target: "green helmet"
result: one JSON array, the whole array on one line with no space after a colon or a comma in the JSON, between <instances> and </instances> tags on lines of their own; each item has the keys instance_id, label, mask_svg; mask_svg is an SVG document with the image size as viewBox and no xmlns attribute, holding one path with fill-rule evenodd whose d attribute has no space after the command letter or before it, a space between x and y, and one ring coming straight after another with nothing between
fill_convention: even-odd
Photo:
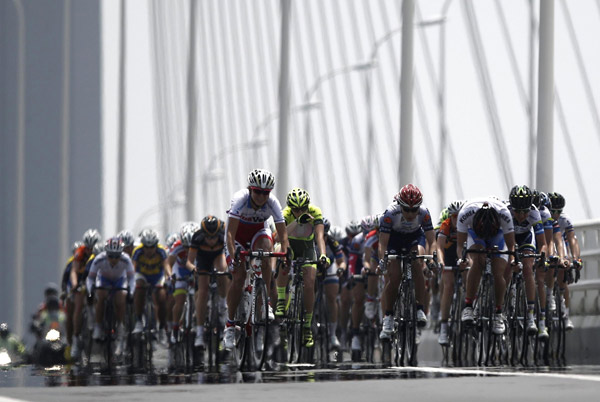
<instances>
[{"instance_id":1,"label":"green helmet","mask_svg":"<svg viewBox=\"0 0 600 402\"><path fill-rule=\"evenodd\" d=\"M310 197L307 191L303 189L299 188L294 188L288 193L286 201L288 206L291 208L301 208L308 207L310 201Z\"/></svg>"}]
</instances>

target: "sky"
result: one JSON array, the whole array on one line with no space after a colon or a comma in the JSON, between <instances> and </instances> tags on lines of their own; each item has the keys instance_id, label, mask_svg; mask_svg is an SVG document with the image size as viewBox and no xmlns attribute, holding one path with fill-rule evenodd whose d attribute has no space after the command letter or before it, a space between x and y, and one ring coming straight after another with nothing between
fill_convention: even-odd
<instances>
[{"instance_id":1,"label":"sky","mask_svg":"<svg viewBox=\"0 0 600 402\"><path fill-rule=\"evenodd\" d=\"M427 74L426 51L419 35L427 37L435 70L439 67L439 25L415 30L415 69L425 115L422 119L415 105L414 118L416 181L433 215L438 215L441 202L494 194L505 197L508 192L495 160L495 153L466 23L466 8L463 0L454 0L449 9L446 22L447 64L447 127L457 159L457 172L446 161L447 193L445 201L438 198L435 161L439 159L438 118L435 88ZM172 137L177 149L169 151L174 165L167 187L156 175L161 166L157 152L155 95L149 0L128 0L127 5L127 76L126 103L127 163L125 227L137 230L146 225L159 228L160 194L181 189L184 178L180 164L185 160L185 147L180 135ZM377 140L376 153L367 156L365 138L349 145L352 119L362 128L366 123L362 101L357 99L358 112L353 113L343 97L338 108L348 111L339 131L347 137L335 137L354 154L367 165L382 165L391 172L390 177L372 179L377 193L374 197L372 211L368 211L362 196L362 174L355 165L347 176L335 171L337 182L351 178L347 193L337 187L316 185L313 193L324 212L331 215L339 225L368 213L382 211L396 192L394 157L398 150L397 82L385 83L395 74L391 48L400 49L400 34L379 49L373 73L374 84L373 101ZM497 1L479 0L473 2L497 107L508 155L503 162L511 165L514 184L528 183L527 150L528 121L520 91L514 77L497 12ZM575 53L567 32L562 1L555 2L555 80L582 173L582 179L592 207L592 218L600 217L600 208L593 202L600 194L595 176L599 166L600 134L595 131ZM102 5L103 31L103 108L105 236L122 228L116 228L116 144L118 121L119 1L104 1ZM331 15L339 9L342 21L353 17L341 1L323 2L323 21L312 25L318 34L337 36L331 55L333 65L343 67L342 40L359 42L346 58L358 62L367 60L373 43L369 28L377 39L385 34L383 10L396 10L396 4L387 0L355 3L363 16L368 6L373 8L375 27L346 24L340 38ZM600 5L592 0L568 1L594 98L600 99L600 53L596 44L600 33ZM211 145L198 159L203 163L226 146L240 145L240 139L251 138L259 124L276 109L277 71L271 68L272 80L263 107L234 98L229 121L248 121L245 137L228 136L234 129L217 134L220 138L213 143L209 133L200 140ZM554 189L567 197L567 213L577 222L586 218L577 182L570 164L559 119L554 116ZM323 141L325 128L334 126L335 93L326 83L313 100L321 103L321 111L291 113L290 124L293 141L303 142L305 129L310 124L318 141ZM501 2L515 48L518 70L527 92L528 85L528 1ZM240 166L227 171L225 179L211 184L210 211L223 217L233 191L244 186L246 161L232 152L233 163L237 157ZM310 71L301 79L298 59L294 59L292 70L292 105L301 104L309 83L328 70L326 45L315 52L321 60L303 61ZM173 13L167 16L173 35L167 43L174 45L185 31L187 2L176 1ZM335 83L356 97L364 95L364 78L353 72L335 78ZM422 19L439 17L443 1L418 1ZM275 143L260 150L260 161L275 172L277 164ZM330 156L336 171L343 164L337 155L339 147L323 142L324 154L314 154L319 161ZM211 61L213 70L200 70L214 75L215 68L235 70L231 60L223 57ZM391 136L382 123L387 103L392 105ZM219 16L233 2L223 2L202 11ZM302 30L308 14L294 8L293 19ZM273 122L264 126L264 135L276 137L277 123ZM277 1L263 0L252 4L270 5L277 12ZM211 83L199 82L199 90L215 90ZM232 87L249 85L237 77L231 81ZM293 44L309 50L310 42L301 40ZM453 184L455 175L461 178L462 192ZM271 49L273 64L277 61L278 49ZM173 53L184 66L185 54ZM302 2L315 11L316 2ZM397 27L400 18L392 18L391 27ZM242 12L249 13L248 3L242 3ZM353 197L354 209L344 206ZM211 93L218 108L219 94ZM294 171L291 182L300 181ZM534 2L537 16L539 9L538 2ZM214 42L224 47L228 42ZM217 158L228 161L229 155ZM279 27L275 18L271 26ZM323 120L315 118L323 112Z\"/></svg>"}]
</instances>

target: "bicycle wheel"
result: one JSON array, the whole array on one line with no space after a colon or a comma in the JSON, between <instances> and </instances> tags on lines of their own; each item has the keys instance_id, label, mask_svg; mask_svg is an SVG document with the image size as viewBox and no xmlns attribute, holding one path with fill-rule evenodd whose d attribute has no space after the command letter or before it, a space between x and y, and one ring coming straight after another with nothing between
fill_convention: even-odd
<instances>
[{"instance_id":1,"label":"bicycle wheel","mask_svg":"<svg viewBox=\"0 0 600 402\"><path fill-rule=\"evenodd\" d=\"M406 292L403 295L404 301L403 305L404 309L405 324L404 328L405 354L405 358L404 360L408 366L417 366L417 355L418 345L416 341L417 333L416 303L415 296L414 286L412 282L407 282Z\"/></svg>"},{"instance_id":2,"label":"bicycle wheel","mask_svg":"<svg viewBox=\"0 0 600 402\"><path fill-rule=\"evenodd\" d=\"M474 304L474 311L478 311L477 321L478 339L478 358L477 363L479 366L488 365L491 355L493 343L492 322L493 306L489 303L493 303L493 297L489 278L484 277L480 286L478 296Z\"/></svg>"},{"instance_id":3,"label":"bicycle wheel","mask_svg":"<svg viewBox=\"0 0 600 402\"><path fill-rule=\"evenodd\" d=\"M266 360L268 353L269 340L268 298L265 283L260 279L256 279L253 290L253 303L251 323L252 329L251 341L252 345L253 363L256 370L261 370Z\"/></svg>"},{"instance_id":4,"label":"bicycle wheel","mask_svg":"<svg viewBox=\"0 0 600 402\"><path fill-rule=\"evenodd\" d=\"M112 299L110 296L106 301L105 309L104 322L104 326L106 333L104 341L104 357L106 365L106 370L109 375L112 374L114 362L113 348L114 324L114 313L112 303Z\"/></svg>"},{"instance_id":5,"label":"bicycle wheel","mask_svg":"<svg viewBox=\"0 0 600 402\"><path fill-rule=\"evenodd\" d=\"M557 334L556 357L557 365L562 366L566 365L565 351L566 335L566 329L564 317L563 300L563 296L561 291L557 285L556 288L555 294L556 300L556 310Z\"/></svg>"},{"instance_id":6,"label":"bicycle wheel","mask_svg":"<svg viewBox=\"0 0 600 402\"><path fill-rule=\"evenodd\" d=\"M462 332L462 325L461 318L463 294L462 293L462 286L455 277L455 284L454 293L450 310L450 318L448 322L448 335L450 342L449 351L448 355L451 356L453 366L457 367L462 365L464 360L463 350L467 349L466 337L461 336Z\"/></svg>"},{"instance_id":7,"label":"bicycle wheel","mask_svg":"<svg viewBox=\"0 0 600 402\"><path fill-rule=\"evenodd\" d=\"M318 364L325 365L329 362L329 339L327 323L327 314L326 303L322 291L322 287L319 287L315 304L312 326L315 337L315 344L313 348L315 355L314 362Z\"/></svg>"},{"instance_id":8,"label":"bicycle wheel","mask_svg":"<svg viewBox=\"0 0 600 402\"><path fill-rule=\"evenodd\" d=\"M217 303L217 294L216 289L211 290L211 297L210 310L208 315L210 318L207 328L209 329L208 356L207 355L209 371L217 371L220 362L219 355L219 348L221 339L222 329L218 312Z\"/></svg>"},{"instance_id":9,"label":"bicycle wheel","mask_svg":"<svg viewBox=\"0 0 600 402\"><path fill-rule=\"evenodd\" d=\"M304 320L303 284L302 282L298 282L295 287L292 298L291 307L287 317L288 327L287 325L288 345L288 363L301 363L302 343L303 339L302 334L302 328Z\"/></svg>"}]
</instances>

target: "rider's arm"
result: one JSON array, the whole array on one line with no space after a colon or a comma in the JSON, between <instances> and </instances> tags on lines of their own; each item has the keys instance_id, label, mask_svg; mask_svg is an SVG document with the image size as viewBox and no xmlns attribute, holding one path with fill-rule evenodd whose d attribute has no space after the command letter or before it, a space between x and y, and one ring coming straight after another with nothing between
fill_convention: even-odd
<instances>
[{"instance_id":1,"label":"rider's arm","mask_svg":"<svg viewBox=\"0 0 600 402\"><path fill-rule=\"evenodd\" d=\"M228 219L226 237L226 244L229 255L233 258L235 251L235 239L239 224L239 219L229 217Z\"/></svg>"},{"instance_id":2,"label":"rider's arm","mask_svg":"<svg viewBox=\"0 0 600 402\"><path fill-rule=\"evenodd\" d=\"M571 255L573 261L581 259L580 258L580 250L579 243L576 236L575 235L575 230L571 230L566 232L566 239L569 245L569 248Z\"/></svg>"},{"instance_id":3,"label":"rider's arm","mask_svg":"<svg viewBox=\"0 0 600 402\"><path fill-rule=\"evenodd\" d=\"M545 235L546 234L542 233L540 234L536 234L536 239L537 249L538 253L544 253L547 257L548 255L548 248L545 239Z\"/></svg>"},{"instance_id":4,"label":"rider's arm","mask_svg":"<svg viewBox=\"0 0 600 402\"><path fill-rule=\"evenodd\" d=\"M464 246L467 240L467 232L462 232L458 231L457 234L457 256L462 259L463 252ZM468 254L466 258L467 260L468 258Z\"/></svg>"},{"instance_id":5,"label":"rider's arm","mask_svg":"<svg viewBox=\"0 0 600 402\"><path fill-rule=\"evenodd\" d=\"M380 232L379 237L378 252L378 256L380 260L383 259L387 250L388 245L390 237L390 233Z\"/></svg>"},{"instance_id":6,"label":"rider's arm","mask_svg":"<svg viewBox=\"0 0 600 402\"><path fill-rule=\"evenodd\" d=\"M514 232L510 232L505 234L504 235L505 243L506 243L508 251L514 252L515 250L515 236ZM509 254L508 263L512 263L514 260L514 256Z\"/></svg>"},{"instance_id":7,"label":"rider's arm","mask_svg":"<svg viewBox=\"0 0 600 402\"><path fill-rule=\"evenodd\" d=\"M363 268L369 271L371 270L371 261L372 251L372 247L365 247L364 253L363 256Z\"/></svg>"},{"instance_id":8,"label":"rider's arm","mask_svg":"<svg viewBox=\"0 0 600 402\"><path fill-rule=\"evenodd\" d=\"M133 264L131 260L129 260L127 264L126 272L128 283L129 291L132 295L135 290L135 270Z\"/></svg>"},{"instance_id":9,"label":"rider's arm","mask_svg":"<svg viewBox=\"0 0 600 402\"><path fill-rule=\"evenodd\" d=\"M74 291L78 284L78 273L81 267L82 262L77 260L74 260L72 266L70 275L71 287L72 291L73 289Z\"/></svg>"},{"instance_id":10,"label":"rider's arm","mask_svg":"<svg viewBox=\"0 0 600 402\"><path fill-rule=\"evenodd\" d=\"M188 254L186 262L186 269L192 271L196 269L195 262L197 256L197 252L198 250L196 248L190 247L188 251Z\"/></svg>"},{"instance_id":11,"label":"rider's arm","mask_svg":"<svg viewBox=\"0 0 600 402\"><path fill-rule=\"evenodd\" d=\"M439 233L438 236L436 244L437 245L437 249L438 261L443 264L444 262L444 253L447 242L447 238L443 233Z\"/></svg>"},{"instance_id":12,"label":"rider's arm","mask_svg":"<svg viewBox=\"0 0 600 402\"><path fill-rule=\"evenodd\" d=\"M425 231L426 244L426 248L425 253L428 254L432 254L435 249L435 234L434 229Z\"/></svg>"},{"instance_id":13,"label":"rider's arm","mask_svg":"<svg viewBox=\"0 0 600 402\"><path fill-rule=\"evenodd\" d=\"M170 278L172 274L172 271L171 266L169 262L169 257L168 257L164 259L162 263L163 265L163 271L167 277L168 278Z\"/></svg>"},{"instance_id":14,"label":"rider's arm","mask_svg":"<svg viewBox=\"0 0 600 402\"><path fill-rule=\"evenodd\" d=\"M278 222L280 223L275 223L275 226L277 231L278 239L280 240L282 252L286 252L289 246L289 244L286 225L285 222Z\"/></svg>"},{"instance_id":15,"label":"rider's arm","mask_svg":"<svg viewBox=\"0 0 600 402\"><path fill-rule=\"evenodd\" d=\"M326 255L326 247L324 237L324 226L322 223L315 225L315 238L318 250L319 250L319 255Z\"/></svg>"},{"instance_id":16,"label":"rider's arm","mask_svg":"<svg viewBox=\"0 0 600 402\"><path fill-rule=\"evenodd\" d=\"M98 269L98 265L95 259L91 267L86 280L86 288L89 295L89 293L93 287L95 280L97 276Z\"/></svg>"},{"instance_id":17,"label":"rider's arm","mask_svg":"<svg viewBox=\"0 0 600 402\"><path fill-rule=\"evenodd\" d=\"M177 256L174 254L169 254L167 259L167 263L169 266L172 273L172 268L174 265L177 259Z\"/></svg>"}]
</instances>

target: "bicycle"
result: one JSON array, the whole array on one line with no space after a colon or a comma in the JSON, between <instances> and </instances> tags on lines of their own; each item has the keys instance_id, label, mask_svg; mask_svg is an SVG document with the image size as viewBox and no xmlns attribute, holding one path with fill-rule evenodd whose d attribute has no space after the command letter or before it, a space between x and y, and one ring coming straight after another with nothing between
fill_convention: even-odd
<instances>
[{"instance_id":1,"label":"bicycle","mask_svg":"<svg viewBox=\"0 0 600 402\"><path fill-rule=\"evenodd\" d=\"M387 265L390 260L400 260L401 278L398 294L393 306L394 330L390 339L383 342L383 358L385 366L391 362L391 352L394 351L394 361L397 366L417 366L417 351L418 347L417 338L417 311L415 290L412 278L412 265L414 260L421 259L432 259L437 266L437 253L435 252L431 255L417 255L416 249L407 253L407 249L402 249L399 255L393 249L391 253L386 250L383 261L383 271L387 271Z\"/></svg>"},{"instance_id":2,"label":"bicycle","mask_svg":"<svg viewBox=\"0 0 600 402\"><path fill-rule=\"evenodd\" d=\"M338 277L338 274L327 274L327 270L320 268L316 278L316 294L314 310L314 314L312 322L313 333L315 337L314 353L317 353L313 360L324 365L330 362L330 354L331 352L329 342L330 337L328 323L328 319L329 315L323 286L326 279L332 277ZM335 351L334 360L338 361L341 360L342 355L341 351Z\"/></svg>"},{"instance_id":3,"label":"bicycle","mask_svg":"<svg viewBox=\"0 0 600 402\"><path fill-rule=\"evenodd\" d=\"M353 351L352 352L352 361L357 362L361 361L361 352L365 351L365 361L369 363L375 363L378 347L380 346L379 339L379 333L381 332L382 314L380 303L375 316L371 319L367 318L365 314L363 314L363 319L361 324L361 351ZM351 279L358 281L359 285L363 279L365 288L366 287L370 276L382 277L380 273L368 272L364 275L353 275ZM379 293L380 295L383 289L379 289Z\"/></svg>"},{"instance_id":4,"label":"bicycle","mask_svg":"<svg viewBox=\"0 0 600 402\"><path fill-rule=\"evenodd\" d=\"M195 323L195 301L194 296L196 283L195 276L189 275L188 277L175 279L174 282L185 282L187 286L186 296L181 317L177 318L180 324L178 333L175 337L177 341L171 345L175 370L179 370L187 374L191 373L199 364L194 348L194 336L193 332Z\"/></svg>"},{"instance_id":5,"label":"bicycle","mask_svg":"<svg viewBox=\"0 0 600 402\"><path fill-rule=\"evenodd\" d=\"M133 351L132 355L133 367L139 371L149 373L152 371L153 365L152 361L153 357L154 346L153 344L156 334L155 325L156 327L156 319L154 307L153 293L154 289L149 284L144 287L146 297L144 311L142 316L143 328L142 332L133 335Z\"/></svg>"},{"instance_id":6,"label":"bicycle","mask_svg":"<svg viewBox=\"0 0 600 402\"><path fill-rule=\"evenodd\" d=\"M303 343L303 333L305 315L304 300L304 285L302 267L308 265L318 264L317 260L310 260L303 258L297 258L292 263L292 267L291 271L292 277L288 300L288 307L285 318L280 321L280 335L283 339L284 348L287 347L287 363L306 363L311 362L311 355Z\"/></svg>"},{"instance_id":7,"label":"bicycle","mask_svg":"<svg viewBox=\"0 0 600 402\"><path fill-rule=\"evenodd\" d=\"M209 288L209 299L208 304L210 308L205 321L205 328L209 330L205 334L208 339L207 346L208 344L207 353L208 351L207 362L209 371L217 371L220 363L220 345L222 338L223 328L223 324L217 307L218 303L218 287L217 280L219 276L228 276L231 280L231 274L228 272L219 272L213 267L211 271L207 272L203 271L196 271L196 275L205 275L210 277Z\"/></svg>"},{"instance_id":8,"label":"bicycle","mask_svg":"<svg viewBox=\"0 0 600 402\"><path fill-rule=\"evenodd\" d=\"M558 277L561 269L564 273L564 282L569 283L573 281L578 282L580 273L572 264L566 267L559 263L559 257L550 257L549 262L549 269L553 269L554 281L554 285L551 298L554 298L555 310L546 309L546 320L549 337L544 346L543 355L544 363L547 365L554 363L558 366L566 366L566 334L567 330L564 318L564 292L560 287ZM575 270L575 276L573 279L573 270Z\"/></svg>"},{"instance_id":9,"label":"bicycle","mask_svg":"<svg viewBox=\"0 0 600 402\"><path fill-rule=\"evenodd\" d=\"M499 250L496 245L491 249L470 249L465 251L466 253L477 254L485 254L486 260L485 267L473 306L475 313L475 323L468 330L475 328L476 334L469 334L477 338L477 364L480 366L494 364L498 359L498 362L507 361L508 348L506 334L497 335L493 333L493 320L496 309L494 286L494 282L492 270L492 257L502 255L515 255L515 252Z\"/></svg>"},{"instance_id":10,"label":"bicycle","mask_svg":"<svg viewBox=\"0 0 600 402\"><path fill-rule=\"evenodd\" d=\"M242 297L235 316L236 329L234 354L236 363L241 371L245 365L261 370L267 358L269 343L269 299L266 285L262 277L262 258L269 257L285 258L287 253L265 251L261 250L253 251L237 250L235 259L244 258L247 275Z\"/></svg>"},{"instance_id":11,"label":"bicycle","mask_svg":"<svg viewBox=\"0 0 600 402\"><path fill-rule=\"evenodd\" d=\"M453 366L456 367L467 365L469 360L469 355L473 354L475 344L474 339L469 337L462 324L461 317L462 311L464 307L464 296L465 290L463 281L463 277L469 271L469 266L463 269L458 265L447 268L443 268L452 270L454 278L453 294L452 299L447 327L448 338L450 342L446 345L442 345L443 361L442 363L448 365L451 357Z\"/></svg>"}]
</instances>

